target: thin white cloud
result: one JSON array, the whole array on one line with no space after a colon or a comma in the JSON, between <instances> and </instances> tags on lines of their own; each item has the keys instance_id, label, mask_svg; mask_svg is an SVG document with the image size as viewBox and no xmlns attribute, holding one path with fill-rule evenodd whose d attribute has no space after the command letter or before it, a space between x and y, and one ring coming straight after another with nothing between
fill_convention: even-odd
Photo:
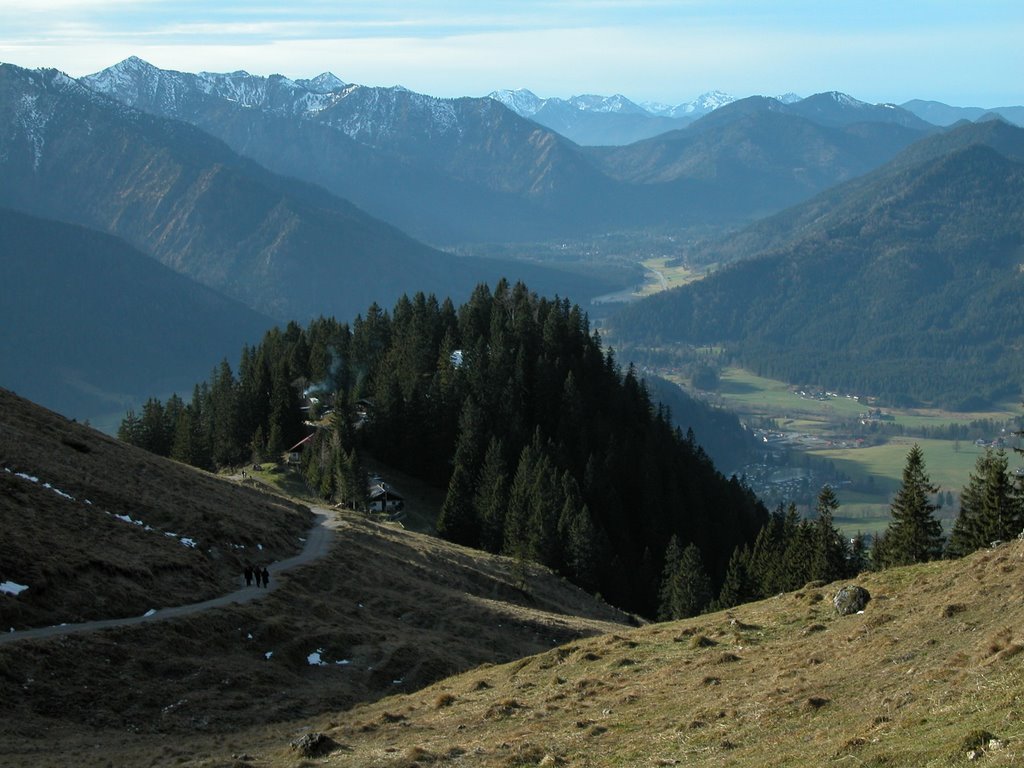
<instances>
[{"instance_id":1,"label":"thin white cloud","mask_svg":"<svg viewBox=\"0 0 1024 768\"><path fill-rule=\"evenodd\" d=\"M843 90L868 101L899 101L914 97L950 100L985 93L1002 104L1024 103L1019 75L1024 69L1024 14L997 0L972 13L945 0L936 0L930 7L956 14L951 28L940 14L866 0L856 6L837 2L826 7L803 0L771 5L758 1L661 0L584 2L496 1L483 6L454 2L366 4L357 2L304 2L296 6L274 2L217 3L206 12L167 13L205 8L196 0L134 2L130 12L121 0L38 0L44 7L74 10L29 23L16 11L30 6L21 0L0 0L0 59L26 66L56 66L75 76L92 72L134 54L163 67L184 70L278 72L299 78L330 69L349 82L396 84L440 96L481 94L500 87L528 87L541 95L620 92L636 100L683 101L716 87L738 95Z\"/></svg>"}]
</instances>

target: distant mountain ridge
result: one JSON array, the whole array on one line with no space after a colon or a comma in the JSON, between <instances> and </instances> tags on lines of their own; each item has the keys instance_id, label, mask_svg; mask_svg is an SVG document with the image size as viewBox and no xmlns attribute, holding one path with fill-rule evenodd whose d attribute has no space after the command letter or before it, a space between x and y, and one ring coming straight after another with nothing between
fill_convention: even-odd
<instances>
[{"instance_id":1,"label":"distant mountain ridge","mask_svg":"<svg viewBox=\"0 0 1024 768\"><path fill-rule=\"evenodd\" d=\"M619 94L612 96L585 95L568 98L540 98L527 89L493 91L490 95L521 115L542 124L583 145L625 145L684 127L718 109L742 100L720 91L706 92L692 101L672 106L653 102L638 104ZM905 125L923 128L922 122L933 124L950 124L927 119L927 114L918 115L912 110L891 104L870 104L839 92L826 92L804 98L792 93L771 97L748 97L772 100L792 109L792 113L825 123L837 119L847 125L856 122L900 122ZM841 115L836 109L837 104L845 107ZM981 110L971 120L983 116Z\"/></svg>"},{"instance_id":2,"label":"distant mountain ridge","mask_svg":"<svg viewBox=\"0 0 1024 768\"><path fill-rule=\"evenodd\" d=\"M1000 121L965 125L918 142L886 166L756 224L718 244L707 245L706 259L732 263L700 282L650 298L622 310L613 321L617 334L636 340L725 345L731 356L757 372L797 384L819 385L907 404L935 404L964 411L1020 397L1024 362L1019 343L1024 327L1018 300L1024 288L1024 130Z\"/></svg>"},{"instance_id":3,"label":"distant mountain ridge","mask_svg":"<svg viewBox=\"0 0 1024 768\"><path fill-rule=\"evenodd\" d=\"M755 116L742 130L731 125L747 116L733 102L702 117L686 130L666 133L693 147L686 163L643 143L626 147L582 147L491 98L437 99L400 88L375 88L347 85L325 93L302 92L299 83L276 75L243 85L244 73L194 75L163 70L131 58L81 81L124 103L150 113L191 123L274 171L318 184L416 237L434 243L518 242L594 236L614 231L687 226L696 223L745 222L798 201L830 185L880 165L932 126L894 130L890 110L856 111L870 128L849 127L848 136L823 138L823 149L792 163L750 154L736 155L745 138L755 138L764 154L784 148L789 155L804 156L804 134L821 116L802 118L780 100L767 100L789 117L765 142ZM640 108L621 99L610 101L582 99L587 112L568 105L574 116L599 116L630 120ZM643 174L626 169L639 163L645 167ZM852 110L849 104L837 104L834 110Z\"/></svg>"},{"instance_id":4,"label":"distant mountain ridge","mask_svg":"<svg viewBox=\"0 0 1024 768\"><path fill-rule=\"evenodd\" d=\"M115 234L172 269L280 320L305 319L321 314L353 315L375 300L387 305L404 293L423 292L466 297L479 282L495 281L512 267L553 293L559 284L548 270L505 262L463 259L432 249L314 185L275 174L230 150L224 143L186 123L146 114L109 98L53 70L33 71L6 65L0 66L0 169L7 182L0 189L0 205ZM238 97L274 99L275 87L290 88L286 83L270 82L264 93L231 84ZM163 84L147 92L147 98L170 104L180 92Z\"/></svg>"},{"instance_id":5,"label":"distant mountain ridge","mask_svg":"<svg viewBox=\"0 0 1024 768\"><path fill-rule=\"evenodd\" d=\"M942 102L916 99L900 105L905 109L932 123L942 126L950 126L962 120L975 122L992 115L996 115L1018 126L1024 126L1024 106L1006 106L987 109L976 107L963 107L951 106Z\"/></svg>"}]
</instances>

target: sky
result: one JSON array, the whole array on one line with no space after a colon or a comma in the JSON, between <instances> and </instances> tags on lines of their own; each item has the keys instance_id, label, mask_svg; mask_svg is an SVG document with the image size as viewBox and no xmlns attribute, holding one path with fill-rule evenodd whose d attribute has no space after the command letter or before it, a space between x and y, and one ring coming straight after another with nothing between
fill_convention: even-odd
<instances>
[{"instance_id":1,"label":"sky","mask_svg":"<svg viewBox=\"0 0 1024 768\"><path fill-rule=\"evenodd\" d=\"M330 71L346 82L377 86L399 85L437 97L480 96L503 88L526 88L543 97L620 93L637 102L685 103L710 90L721 90L735 97L796 93L803 96L835 89L872 103L901 103L916 98L984 108L1024 104L1024 1L1007 0L560 0L0 0L0 61L26 67L55 67L75 77L93 73L135 54L162 69L221 72L244 70L256 75L282 74L295 79Z\"/></svg>"}]
</instances>

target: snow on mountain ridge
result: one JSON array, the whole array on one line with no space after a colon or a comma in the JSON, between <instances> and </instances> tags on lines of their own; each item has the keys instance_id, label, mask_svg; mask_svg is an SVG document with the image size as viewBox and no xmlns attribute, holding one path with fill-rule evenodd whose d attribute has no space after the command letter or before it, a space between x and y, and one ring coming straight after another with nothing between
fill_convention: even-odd
<instances>
[{"instance_id":1,"label":"snow on mountain ridge","mask_svg":"<svg viewBox=\"0 0 1024 768\"><path fill-rule=\"evenodd\" d=\"M642 114L645 110L621 94L617 94L609 97L589 94L570 97L566 102L580 111L603 113L628 114Z\"/></svg>"},{"instance_id":2,"label":"snow on mountain ridge","mask_svg":"<svg viewBox=\"0 0 1024 768\"><path fill-rule=\"evenodd\" d=\"M325 72L313 78L309 79L301 79L294 81L298 84L312 91L319 93L327 93L344 89L348 84L330 72Z\"/></svg>"},{"instance_id":3,"label":"snow on mountain ridge","mask_svg":"<svg viewBox=\"0 0 1024 768\"><path fill-rule=\"evenodd\" d=\"M527 89L506 90L492 91L488 97L500 102L513 111L524 117L532 117L541 109L547 100L539 97Z\"/></svg>"}]
</instances>

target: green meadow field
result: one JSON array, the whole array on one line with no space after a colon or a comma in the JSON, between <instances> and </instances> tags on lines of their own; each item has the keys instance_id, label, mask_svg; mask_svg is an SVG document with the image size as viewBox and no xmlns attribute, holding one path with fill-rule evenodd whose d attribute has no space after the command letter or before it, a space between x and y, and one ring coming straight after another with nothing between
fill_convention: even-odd
<instances>
[{"instance_id":1,"label":"green meadow field","mask_svg":"<svg viewBox=\"0 0 1024 768\"><path fill-rule=\"evenodd\" d=\"M839 471L851 479L850 485L837 489L840 506L837 517L838 526L847 533L884 531L889 521L889 503L900 482L907 454L915 442L921 446L929 476L942 492L950 491L957 497L985 449L968 440L949 440L898 436L888 438L884 444L864 447L817 447L807 450L808 454L832 462ZM874 405L855 398L852 393L838 393L833 397L817 399L809 393L802 395L786 382L761 377L739 368L729 367L722 371L719 389L709 398L714 402L735 412L745 421L760 417L774 419L781 430L836 441L849 434L849 426ZM966 425L979 420L1016 423L1021 410L1011 403L997 409L965 413L931 409L881 409L895 423L908 429L937 428L952 424ZM948 528L957 513L955 507L941 509L938 513ZM1022 462L1011 453L1010 466L1015 467Z\"/></svg>"}]
</instances>

